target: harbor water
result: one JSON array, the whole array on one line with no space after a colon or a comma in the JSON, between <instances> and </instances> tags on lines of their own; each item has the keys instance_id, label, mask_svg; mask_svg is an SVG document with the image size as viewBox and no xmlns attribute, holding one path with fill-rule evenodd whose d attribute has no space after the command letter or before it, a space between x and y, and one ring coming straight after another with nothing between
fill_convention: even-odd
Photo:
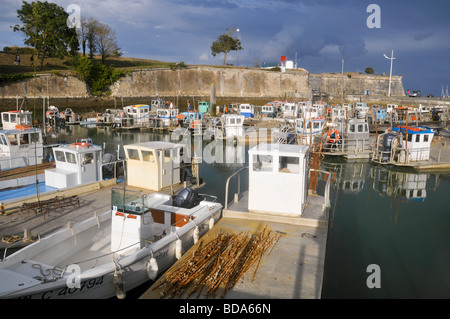
<instances>
[{"instance_id":1,"label":"harbor water","mask_svg":"<svg viewBox=\"0 0 450 319\"><path fill-rule=\"evenodd\" d=\"M322 293L322 298L448 298L450 294L450 217L449 210L450 172L418 174L410 171L400 171L370 164L367 160L361 161L330 160L326 158L322 161L321 169L334 172L331 199L331 206ZM81 138L91 137L95 144L101 145L105 142L106 152L115 153L119 145L158 140L177 142L172 140L170 134L164 134L133 132L114 132L108 127L67 126L64 128L47 130L47 143L67 142L71 143ZM225 203L225 186L227 178L240 168L247 165L247 148L232 147L224 146L224 156L237 156L238 160L226 163L216 162L210 163L202 162L199 168L200 174L206 184L199 192L217 196L219 202ZM247 174L242 175L241 192L248 188ZM230 187L230 195L236 187L235 181ZM123 156L123 148L120 146L120 155ZM240 154L245 154L244 158L240 158ZM228 202L232 201L231 194Z\"/></svg>"}]
</instances>

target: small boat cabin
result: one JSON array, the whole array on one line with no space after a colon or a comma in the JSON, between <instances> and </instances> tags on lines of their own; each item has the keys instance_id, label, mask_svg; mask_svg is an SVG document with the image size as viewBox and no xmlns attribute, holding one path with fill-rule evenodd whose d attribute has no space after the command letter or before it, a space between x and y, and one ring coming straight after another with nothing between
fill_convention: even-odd
<instances>
[{"instance_id":1,"label":"small boat cabin","mask_svg":"<svg viewBox=\"0 0 450 319\"><path fill-rule=\"evenodd\" d=\"M247 118L253 118L254 116L254 105L244 103L239 105L240 114Z\"/></svg>"},{"instance_id":2,"label":"small boat cabin","mask_svg":"<svg viewBox=\"0 0 450 319\"><path fill-rule=\"evenodd\" d=\"M302 215L306 203L308 192L308 184L309 174L308 170L309 152L309 147L302 145L280 144L270 144L262 143L249 150L249 196L248 207L249 211L260 212L268 212L299 216Z\"/></svg>"},{"instance_id":3,"label":"small boat cabin","mask_svg":"<svg viewBox=\"0 0 450 319\"><path fill-rule=\"evenodd\" d=\"M32 113L33 112L29 111L19 110L21 111L13 111L3 112L1 113L2 129L5 130L20 128L23 126L25 127L29 126L30 128L32 125Z\"/></svg>"},{"instance_id":4,"label":"small boat cabin","mask_svg":"<svg viewBox=\"0 0 450 319\"><path fill-rule=\"evenodd\" d=\"M155 141L153 142L147 142L125 145L124 148L127 161L127 185L158 191L173 184L180 183L180 171L179 167L182 159L181 152L183 145L167 142Z\"/></svg>"},{"instance_id":5,"label":"small boat cabin","mask_svg":"<svg viewBox=\"0 0 450 319\"><path fill-rule=\"evenodd\" d=\"M282 107L282 117L285 118L297 118L298 106L296 103L292 103L288 102L286 103L284 103Z\"/></svg>"},{"instance_id":6,"label":"small boat cabin","mask_svg":"<svg viewBox=\"0 0 450 319\"><path fill-rule=\"evenodd\" d=\"M154 99L151 101L151 105L150 112L155 113L156 113L158 109L167 107L166 106L166 101L160 98L156 98L158 99Z\"/></svg>"},{"instance_id":7,"label":"small boat cabin","mask_svg":"<svg viewBox=\"0 0 450 319\"><path fill-rule=\"evenodd\" d=\"M333 122L339 120L344 120L346 117L346 109L342 107L336 107L331 109L331 114L330 114L332 123Z\"/></svg>"},{"instance_id":8,"label":"small boat cabin","mask_svg":"<svg viewBox=\"0 0 450 319\"><path fill-rule=\"evenodd\" d=\"M276 117L276 115L277 111L275 106L271 104L265 104L267 105L263 105L261 109L261 113L262 117L268 117L272 118Z\"/></svg>"},{"instance_id":9,"label":"small boat cabin","mask_svg":"<svg viewBox=\"0 0 450 319\"><path fill-rule=\"evenodd\" d=\"M162 123L163 126L167 127L172 125L176 125L178 120L177 117L179 113L179 110L174 108L164 108L162 109L158 109L157 112L157 118L161 119Z\"/></svg>"},{"instance_id":10,"label":"small boat cabin","mask_svg":"<svg viewBox=\"0 0 450 319\"><path fill-rule=\"evenodd\" d=\"M211 111L211 107L210 102L203 101L199 101L198 104L198 112L203 113L207 113Z\"/></svg>"},{"instance_id":11,"label":"small boat cabin","mask_svg":"<svg viewBox=\"0 0 450 319\"><path fill-rule=\"evenodd\" d=\"M128 117L132 119L132 123L135 125L144 125L149 123L150 106L141 104L139 105L132 105L123 107L125 114L129 116Z\"/></svg>"},{"instance_id":12,"label":"small boat cabin","mask_svg":"<svg viewBox=\"0 0 450 319\"><path fill-rule=\"evenodd\" d=\"M393 128L392 127L392 131L397 133L401 133L401 141L400 143L404 149L399 155L399 162L406 163L412 161L418 161L429 160L431 144L433 136L435 133L432 129L422 126L398 126Z\"/></svg>"},{"instance_id":13,"label":"small boat cabin","mask_svg":"<svg viewBox=\"0 0 450 319\"><path fill-rule=\"evenodd\" d=\"M317 139L319 138L325 125L325 117L316 117L314 118L295 118L295 130L300 143L304 145L310 145L318 141Z\"/></svg>"},{"instance_id":14,"label":"small boat cabin","mask_svg":"<svg viewBox=\"0 0 450 319\"><path fill-rule=\"evenodd\" d=\"M392 130L378 136L377 144L372 157L372 161L379 163L406 164L411 162L426 161L430 159L431 142L435 131L427 127L421 126L399 126L392 128Z\"/></svg>"},{"instance_id":15,"label":"small boat cabin","mask_svg":"<svg viewBox=\"0 0 450 319\"><path fill-rule=\"evenodd\" d=\"M243 115L231 114L225 114L227 115L222 115L221 120L222 126L224 133L223 135L228 138L228 137L243 136L244 134L244 128L243 126L245 117Z\"/></svg>"},{"instance_id":16,"label":"small boat cabin","mask_svg":"<svg viewBox=\"0 0 450 319\"><path fill-rule=\"evenodd\" d=\"M366 103L361 102L357 102L355 107L354 110L354 116L359 119L365 119L366 116L369 110L369 108Z\"/></svg>"},{"instance_id":17,"label":"small boat cabin","mask_svg":"<svg viewBox=\"0 0 450 319\"><path fill-rule=\"evenodd\" d=\"M22 167L42 163L44 158L43 151L43 141L41 129L24 127L23 129L0 130L0 170Z\"/></svg>"},{"instance_id":18,"label":"small boat cabin","mask_svg":"<svg viewBox=\"0 0 450 319\"><path fill-rule=\"evenodd\" d=\"M45 181L46 185L56 188L67 188L90 183L102 180L102 147L85 142L75 143L62 145L53 148L54 157L56 168L45 170Z\"/></svg>"}]
</instances>

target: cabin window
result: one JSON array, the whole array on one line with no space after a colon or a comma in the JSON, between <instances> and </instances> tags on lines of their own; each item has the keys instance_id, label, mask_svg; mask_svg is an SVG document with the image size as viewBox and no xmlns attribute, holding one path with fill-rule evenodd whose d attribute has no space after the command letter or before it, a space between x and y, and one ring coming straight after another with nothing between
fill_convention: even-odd
<instances>
[{"instance_id":1,"label":"cabin window","mask_svg":"<svg viewBox=\"0 0 450 319\"><path fill-rule=\"evenodd\" d=\"M236 120L236 124L241 124L241 118L237 118Z\"/></svg>"},{"instance_id":2,"label":"cabin window","mask_svg":"<svg viewBox=\"0 0 450 319\"><path fill-rule=\"evenodd\" d=\"M314 126L314 129L318 129L319 127L320 122L319 124L319 122L315 122L312 124L314 124L313 128Z\"/></svg>"},{"instance_id":3,"label":"cabin window","mask_svg":"<svg viewBox=\"0 0 450 319\"><path fill-rule=\"evenodd\" d=\"M168 150L164 150L164 162L167 163L171 161L171 151L169 148Z\"/></svg>"},{"instance_id":4,"label":"cabin window","mask_svg":"<svg viewBox=\"0 0 450 319\"><path fill-rule=\"evenodd\" d=\"M56 162L57 161L62 162L66 162L66 161L65 157L64 152L60 151L55 151Z\"/></svg>"},{"instance_id":5,"label":"cabin window","mask_svg":"<svg viewBox=\"0 0 450 319\"><path fill-rule=\"evenodd\" d=\"M424 136L424 142L428 142L429 138L428 136L430 135L426 134Z\"/></svg>"},{"instance_id":6,"label":"cabin window","mask_svg":"<svg viewBox=\"0 0 450 319\"><path fill-rule=\"evenodd\" d=\"M416 134L416 140L414 141L419 142L420 142L420 134Z\"/></svg>"},{"instance_id":7,"label":"cabin window","mask_svg":"<svg viewBox=\"0 0 450 319\"><path fill-rule=\"evenodd\" d=\"M94 153L86 153L82 154L82 161L83 165L90 164L92 164L94 161Z\"/></svg>"},{"instance_id":8,"label":"cabin window","mask_svg":"<svg viewBox=\"0 0 450 319\"><path fill-rule=\"evenodd\" d=\"M15 122L16 120L16 114L10 114L10 122Z\"/></svg>"},{"instance_id":9,"label":"cabin window","mask_svg":"<svg viewBox=\"0 0 450 319\"><path fill-rule=\"evenodd\" d=\"M18 143L17 136L13 134L9 135L8 134L8 138L9 140L11 145L18 145Z\"/></svg>"},{"instance_id":10,"label":"cabin window","mask_svg":"<svg viewBox=\"0 0 450 319\"><path fill-rule=\"evenodd\" d=\"M269 155L253 155L253 171L273 171L273 156Z\"/></svg>"},{"instance_id":11,"label":"cabin window","mask_svg":"<svg viewBox=\"0 0 450 319\"><path fill-rule=\"evenodd\" d=\"M19 137L20 145L23 145L30 144L30 138L29 134L19 134Z\"/></svg>"},{"instance_id":12,"label":"cabin window","mask_svg":"<svg viewBox=\"0 0 450 319\"><path fill-rule=\"evenodd\" d=\"M140 160L139 155L139 153L137 149L128 149L128 158L132 160Z\"/></svg>"},{"instance_id":13,"label":"cabin window","mask_svg":"<svg viewBox=\"0 0 450 319\"><path fill-rule=\"evenodd\" d=\"M7 143L6 139L4 135L1 135L0 143L4 145L7 145Z\"/></svg>"},{"instance_id":14,"label":"cabin window","mask_svg":"<svg viewBox=\"0 0 450 319\"><path fill-rule=\"evenodd\" d=\"M367 122L365 125L364 123L365 132L368 132L369 131Z\"/></svg>"},{"instance_id":15,"label":"cabin window","mask_svg":"<svg viewBox=\"0 0 450 319\"><path fill-rule=\"evenodd\" d=\"M234 118L230 118L230 124L235 124L235 119Z\"/></svg>"},{"instance_id":16,"label":"cabin window","mask_svg":"<svg viewBox=\"0 0 450 319\"><path fill-rule=\"evenodd\" d=\"M356 125L352 124L350 126L350 132L354 133L355 131L355 126Z\"/></svg>"},{"instance_id":17,"label":"cabin window","mask_svg":"<svg viewBox=\"0 0 450 319\"><path fill-rule=\"evenodd\" d=\"M65 154L67 162L73 164L77 164L76 157L74 153L65 152L67 153Z\"/></svg>"},{"instance_id":18,"label":"cabin window","mask_svg":"<svg viewBox=\"0 0 450 319\"><path fill-rule=\"evenodd\" d=\"M279 159L279 172L284 173L299 173L299 158L297 157L280 156Z\"/></svg>"},{"instance_id":19,"label":"cabin window","mask_svg":"<svg viewBox=\"0 0 450 319\"><path fill-rule=\"evenodd\" d=\"M5 122L9 122L9 118L8 114L3 114L2 117L2 121Z\"/></svg>"},{"instance_id":20,"label":"cabin window","mask_svg":"<svg viewBox=\"0 0 450 319\"><path fill-rule=\"evenodd\" d=\"M363 132L363 124L359 124L358 127L358 132Z\"/></svg>"},{"instance_id":21,"label":"cabin window","mask_svg":"<svg viewBox=\"0 0 450 319\"><path fill-rule=\"evenodd\" d=\"M142 155L143 161L150 162L155 162L155 158L153 152L151 151L147 151L143 150L142 153Z\"/></svg>"},{"instance_id":22,"label":"cabin window","mask_svg":"<svg viewBox=\"0 0 450 319\"><path fill-rule=\"evenodd\" d=\"M407 140L408 142L412 142L412 134L408 134Z\"/></svg>"}]
</instances>

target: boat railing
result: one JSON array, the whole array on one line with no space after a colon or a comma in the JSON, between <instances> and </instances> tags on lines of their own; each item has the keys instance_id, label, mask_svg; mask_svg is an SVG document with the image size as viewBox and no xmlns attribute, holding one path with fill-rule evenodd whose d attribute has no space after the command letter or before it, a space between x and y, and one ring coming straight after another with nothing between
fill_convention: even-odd
<instances>
[{"instance_id":1,"label":"boat railing","mask_svg":"<svg viewBox=\"0 0 450 319\"><path fill-rule=\"evenodd\" d=\"M336 175L334 172L326 171L318 169L312 169L312 167L309 171L310 177L310 181L311 179L311 175L312 173L323 174L325 183L323 197L324 195L323 210L324 210L331 205L330 202L330 191L331 183L335 181L336 177Z\"/></svg>"},{"instance_id":2,"label":"boat railing","mask_svg":"<svg viewBox=\"0 0 450 319\"><path fill-rule=\"evenodd\" d=\"M347 154L351 153L360 154L369 154L372 152L375 142L367 138L344 138L340 137L337 141L333 142L329 139L326 139L322 146L322 150L324 153L337 155L340 154Z\"/></svg>"},{"instance_id":3,"label":"boat railing","mask_svg":"<svg viewBox=\"0 0 450 319\"><path fill-rule=\"evenodd\" d=\"M226 182L225 192L224 205L224 209L227 209L228 205L228 200L229 186L230 180L236 176L237 176L238 180L237 185L237 193L234 194L238 196L239 196L240 192L240 187L241 181L240 176L241 172L249 168L246 166L244 167L243 167L234 173L230 176L228 178Z\"/></svg>"},{"instance_id":4,"label":"boat railing","mask_svg":"<svg viewBox=\"0 0 450 319\"><path fill-rule=\"evenodd\" d=\"M447 158L450 154L450 149L448 148L431 149L430 147L412 148L408 148L401 146L396 146L398 147L393 147L389 150L383 150L378 147L374 149L372 156L372 161L378 163L383 163L387 164L391 163L400 164L408 164L412 162L415 162L427 160L432 160L437 163L441 163L442 158Z\"/></svg>"},{"instance_id":5,"label":"boat railing","mask_svg":"<svg viewBox=\"0 0 450 319\"><path fill-rule=\"evenodd\" d=\"M101 166L102 168L110 165L114 165L114 173L113 178L117 178L117 165L122 164L122 165L124 168L124 177L126 181L126 171L125 167L126 159L118 159L120 160L110 161L112 162L102 163ZM102 178L103 180L103 175Z\"/></svg>"}]
</instances>

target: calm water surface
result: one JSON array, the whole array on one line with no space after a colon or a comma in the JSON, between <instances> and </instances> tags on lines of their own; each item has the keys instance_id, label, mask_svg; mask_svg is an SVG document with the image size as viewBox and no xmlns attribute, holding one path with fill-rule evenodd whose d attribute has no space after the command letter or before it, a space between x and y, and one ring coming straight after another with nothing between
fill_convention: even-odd
<instances>
[{"instance_id":1,"label":"calm water surface","mask_svg":"<svg viewBox=\"0 0 450 319\"><path fill-rule=\"evenodd\" d=\"M400 172L372 165L365 161L350 162L325 159L322 163L322 169L334 171L337 175L332 190L332 206L330 217L322 298L450 298L450 173L419 174L408 172ZM63 141L72 143L78 138L91 137L96 145L105 143L107 152L114 152L118 145L157 140L171 141L170 135L131 132L123 133L112 133L109 128L70 126L64 129L48 132L48 143ZM246 163L221 164L217 163L212 164L202 163L200 167L200 173L207 185L199 191L217 196L219 202L224 203L225 184L228 177ZM367 278L373 278L373 271L368 271L368 266L374 264L379 267L379 280L380 288L368 288ZM243 176L242 190L247 189L248 173ZM227 154L235 153L236 149L224 149ZM124 150L120 148L122 157ZM235 181L230 187L235 187Z\"/></svg>"}]
</instances>

